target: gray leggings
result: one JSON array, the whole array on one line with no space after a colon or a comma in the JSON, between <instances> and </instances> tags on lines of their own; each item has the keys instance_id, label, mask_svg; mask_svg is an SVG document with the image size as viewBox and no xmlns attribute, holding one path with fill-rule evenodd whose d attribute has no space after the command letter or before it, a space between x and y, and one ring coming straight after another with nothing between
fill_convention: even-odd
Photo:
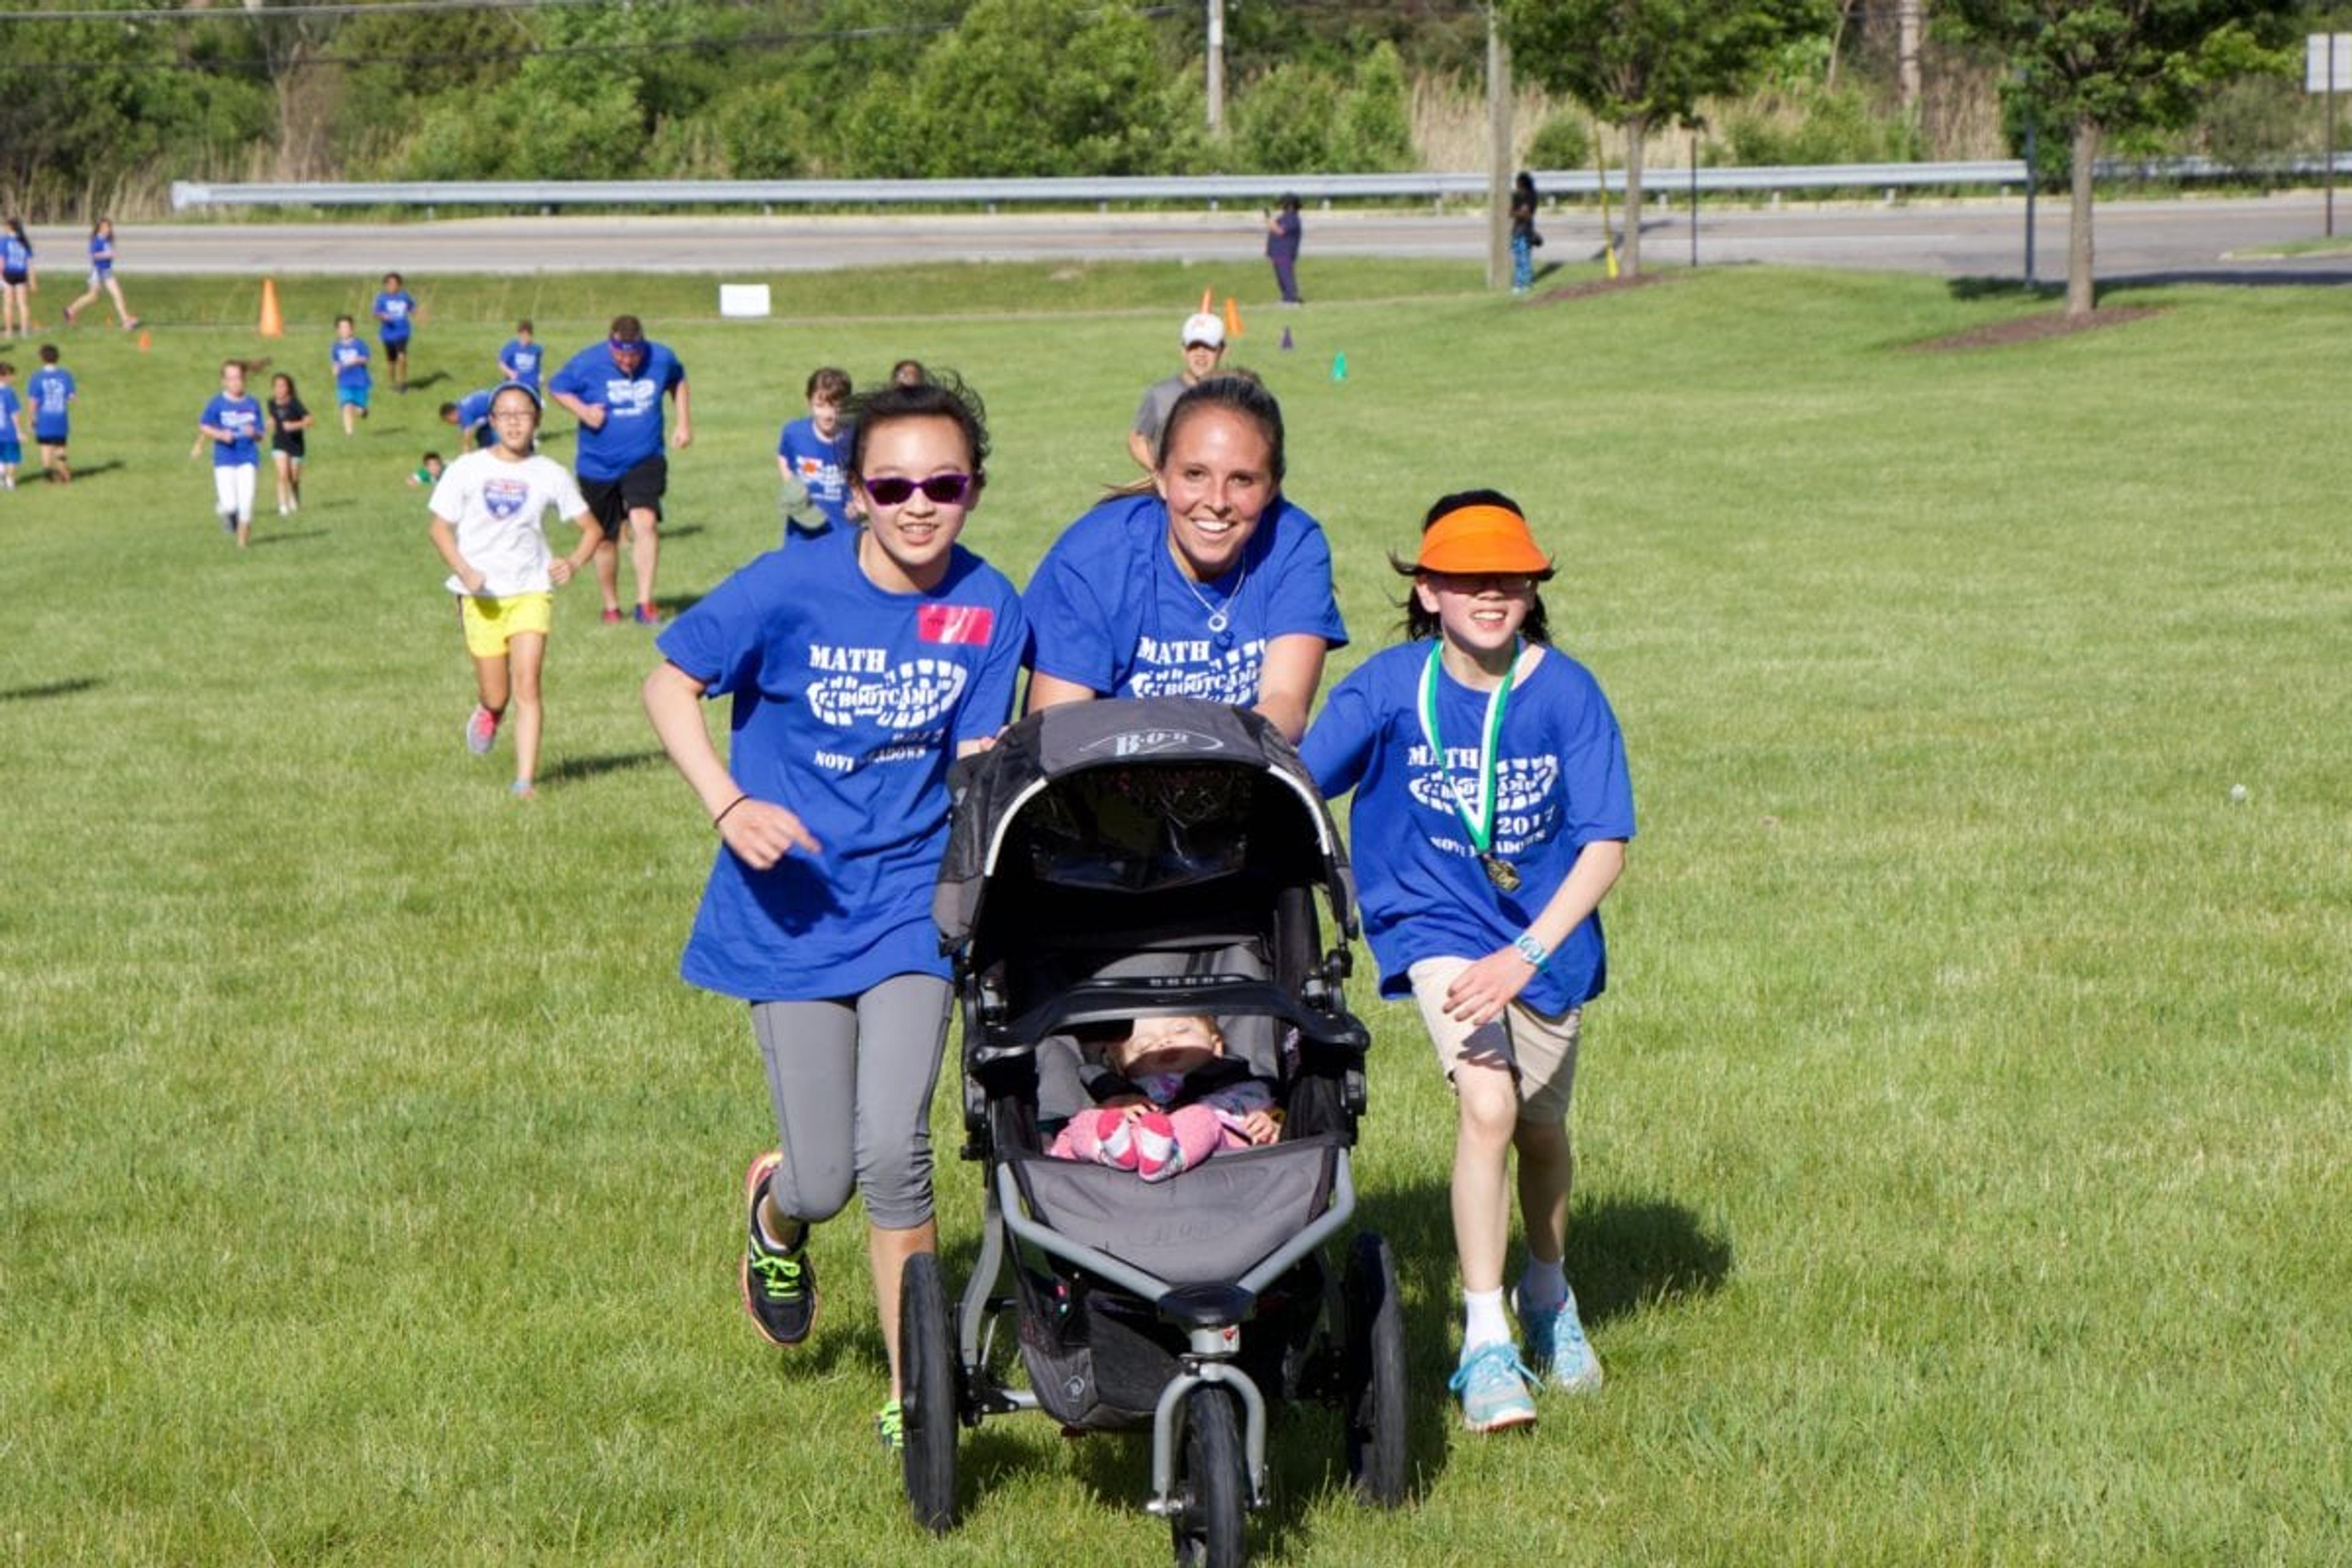
<instances>
[{"instance_id":1,"label":"gray leggings","mask_svg":"<svg viewBox=\"0 0 2352 1568\"><path fill-rule=\"evenodd\" d=\"M948 1028L950 987L945 979L912 973L893 976L859 995L829 1001L755 1003L751 1010L767 1075L783 1158L771 1180L771 1198L785 1215L811 1222L831 1218L846 1204L854 1184L863 1195L869 1223L884 1229L910 1229L930 1219L933 1208L929 1113Z\"/></svg>"}]
</instances>

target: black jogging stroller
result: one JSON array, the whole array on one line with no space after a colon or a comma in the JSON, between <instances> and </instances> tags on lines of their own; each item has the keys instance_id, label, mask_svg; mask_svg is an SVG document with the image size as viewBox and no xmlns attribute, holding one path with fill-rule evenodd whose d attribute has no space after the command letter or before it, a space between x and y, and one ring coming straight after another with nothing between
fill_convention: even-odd
<instances>
[{"instance_id":1,"label":"black jogging stroller","mask_svg":"<svg viewBox=\"0 0 2352 1568\"><path fill-rule=\"evenodd\" d=\"M1012 726L992 751L958 767L952 829L934 907L961 1003L964 1155L984 1166L984 1220L974 1271L952 1315L938 1258L920 1255L906 1264L900 1310L905 1488L919 1520L943 1533L955 1519L957 1428L999 1414L1037 1408L1072 1432L1150 1429L1152 1444L1149 1510L1168 1520L1178 1562L1227 1566L1245 1560L1245 1513L1265 1502L1267 1423L1284 1401L1313 1397L1342 1410L1348 1467L1360 1498L1381 1507L1402 1502L1406 1487L1404 1349L1393 1258L1379 1236L1356 1234L1336 1272L1329 1259L1356 1207L1349 1155L1365 1102L1366 1030L1341 997L1355 923L1350 871L1328 813L1288 742L1254 713L1184 698L1058 706ZM1283 1110L1276 1143L1220 1153L1163 1182L1045 1154L1053 1127L1090 1101L1081 1037L1146 1015L1209 1014ZM1318 898L1329 910L1334 940L1322 944Z\"/></svg>"}]
</instances>

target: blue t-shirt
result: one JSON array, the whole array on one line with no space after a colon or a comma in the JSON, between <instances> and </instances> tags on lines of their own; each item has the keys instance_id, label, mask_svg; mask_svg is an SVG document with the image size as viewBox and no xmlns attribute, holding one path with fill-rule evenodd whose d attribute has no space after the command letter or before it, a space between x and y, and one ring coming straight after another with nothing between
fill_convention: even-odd
<instances>
[{"instance_id":1,"label":"blue t-shirt","mask_svg":"<svg viewBox=\"0 0 2352 1568\"><path fill-rule=\"evenodd\" d=\"M0 385L0 441L16 441L20 427L17 422L23 406L20 396L12 385Z\"/></svg>"},{"instance_id":2,"label":"blue t-shirt","mask_svg":"<svg viewBox=\"0 0 2352 1568\"><path fill-rule=\"evenodd\" d=\"M1262 514L1235 569L1215 581L1195 584L1177 567L1169 549L1166 503L1154 494L1106 500L1070 525L1041 561L1024 600L1034 639L1033 668L1104 696L1186 696L1233 706L1250 706L1258 700L1265 647L1277 637L1308 634L1337 648L1349 640L1333 592L1329 547L1317 521L1279 496ZM1219 611L1227 616L1223 632L1213 631L1208 622Z\"/></svg>"},{"instance_id":3,"label":"blue t-shirt","mask_svg":"<svg viewBox=\"0 0 2352 1568\"><path fill-rule=\"evenodd\" d=\"M462 434L471 438L476 446L486 448L495 444L496 437L489 425L490 414L496 389L481 389L466 395L456 400L457 426Z\"/></svg>"},{"instance_id":4,"label":"blue t-shirt","mask_svg":"<svg viewBox=\"0 0 2352 1568\"><path fill-rule=\"evenodd\" d=\"M548 391L572 395L586 405L607 409L603 427L592 430L583 422L577 433L576 470L583 480L607 481L619 478L638 464L664 452L662 396L684 384L687 375L681 363L667 346L647 341L645 358L634 378L622 375L606 343L601 341L579 352L550 378Z\"/></svg>"},{"instance_id":5,"label":"blue t-shirt","mask_svg":"<svg viewBox=\"0 0 2352 1568\"><path fill-rule=\"evenodd\" d=\"M88 244L93 277L101 279L110 276L114 260L113 237L93 232Z\"/></svg>"},{"instance_id":6,"label":"blue t-shirt","mask_svg":"<svg viewBox=\"0 0 2352 1568\"><path fill-rule=\"evenodd\" d=\"M216 394L206 405L199 419L202 426L230 432L236 438L229 443L213 442L213 465L216 468L258 465L258 440L262 428L262 409L259 401L249 395L232 399L225 394Z\"/></svg>"},{"instance_id":7,"label":"blue t-shirt","mask_svg":"<svg viewBox=\"0 0 2352 1568\"><path fill-rule=\"evenodd\" d=\"M535 341L527 344L517 339L512 339L499 351L499 363L507 379L538 391L541 385L541 367L546 351L543 345Z\"/></svg>"},{"instance_id":8,"label":"blue t-shirt","mask_svg":"<svg viewBox=\"0 0 2352 1568\"><path fill-rule=\"evenodd\" d=\"M26 382L26 395L33 406L36 439L54 444L66 439L69 426L69 406L77 393L73 375L62 367L45 366L34 372Z\"/></svg>"},{"instance_id":9,"label":"blue t-shirt","mask_svg":"<svg viewBox=\"0 0 2352 1568\"><path fill-rule=\"evenodd\" d=\"M656 639L662 655L717 696L732 697L730 769L742 790L795 812L824 848L814 857L795 852L765 872L754 872L720 846L680 964L689 983L745 1000L814 1000L855 995L898 973L949 974L931 913L932 890L948 834L947 772L961 742L993 735L1008 718L1026 637L1019 596L1003 574L959 546L940 585L928 593L894 595L873 584L856 564L861 531L837 531L754 559L683 615Z\"/></svg>"},{"instance_id":10,"label":"blue t-shirt","mask_svg":"<svg viewBox=\"0 0 2352 1568\"><path fill-rule=\"evenodd\" d=\"M373 384L369 366L371 352L362 340L354 337L350 339L335 339L331 347L331 359L335 368L336 385L340 388L364 389Z\"/></svg>"},{"instance_id":11,"label":"blue t-shirt","mask_svg":"<svg viewBox=\"0 0 2352 1568\"><path fill-rule=\"evenodd\" d=\"M11 231L0 232L0 269L12 277L21 277L29 271L34 254L29 243Z\"/></svg>"},{"instance_id":12,"label":"blue t-shirt","mask_svg":"<svg viewBox=\"0 0 2352 1568\"><path fill-rule=\"evenodd\" d=\"M380 292L375 296L372 310L380 325L380 337L387 346L407 342L412 332L411 316L416 302L404 289Z\"/></svg>"},{"instance_id":13,"label":"blue t-shirt","mask_svg":"<svg viewBox=\"0 0 2352 1568\"><path fill-rule=\"evenodd\" d=\"M1499 742L1492 853L1509 862L1523 879L1514 893L1497 889L1477 859L1453 802L1475 808L1479 754L1488 698L1440 672L1437 724L1451 765L1441 769L1423 734L1418 694L1431 644L1424 639L1381 650L1333 688L1299 751L1327 797L1354 790L1349 831L1366 937L1380 965L1381 995L1408 996L1410 965L1432 956L1475 959L1508 946L1553 897L1587 844L1633 836L1633 808L1622 738L1606 698L1587 668L1550 648L1510 694ZM1559 943L1520 995L1529 1007L1552 1016L1600 994L1605 984L1605 948L1597 910Z\"/></svg>"},{"instance_id":14,"label":"blue t-shirt","mask_svg":"<svg viewBox=\"0 0 2352 1568\"><path fill-rule=\"evenodd\" d=\"M776 454L790 462L793 471L805 487L811 500L835 528L848 527L846 470L849 459L848 426L837 426L835 435L831 440L818 436L813 418L804 416L786 423L781 429Z\"/></svg>"}]
</instances>

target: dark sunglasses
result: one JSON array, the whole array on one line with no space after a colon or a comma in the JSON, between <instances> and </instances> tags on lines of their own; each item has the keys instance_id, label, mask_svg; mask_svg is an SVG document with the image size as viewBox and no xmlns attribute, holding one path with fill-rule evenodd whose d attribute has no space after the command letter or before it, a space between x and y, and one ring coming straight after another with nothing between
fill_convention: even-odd
<instances>
[{"instance_id":1,"label":"dark sunglasses","mask_svg":"<svg viewBox=\"0 0 2352 1568\"><path fill-rule=\"evenodd\" d=\"M978 486L975 477L959 472L931 475L919 480L896 476L885 476L863 479L861 482L866 494L879 506L894 507L906 503L919 488L927 499L940 506L962 504Z\"/></svg>"}]
</instances>

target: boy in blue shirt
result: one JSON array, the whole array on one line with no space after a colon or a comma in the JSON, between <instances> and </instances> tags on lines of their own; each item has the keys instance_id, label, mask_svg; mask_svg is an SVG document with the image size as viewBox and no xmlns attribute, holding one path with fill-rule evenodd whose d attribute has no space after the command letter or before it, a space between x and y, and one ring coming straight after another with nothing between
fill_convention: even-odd
<instances>
[{"instance_id":1,"label":"boy in blue shirt","mask_svg":"<svg viewBox=\"0 0 2352 1568\"><path fill-rule=\"evenodd\" d=\"M465 444L472 447L486 448L496 443L491 426L491 411L494 389L481 389L466 395L458 400L441 404L438 413L441 420L457 426Z\"/></svg>"},{"instance_id":2,"label":"boy in blue shirt","mask_svg":"<svg viewBox=\"0 0 2352 1568\"><path fill-rule=\"evenodd\" d=\"M405 289L400 274L394 272L387 273L373 304L373 313L380 325L380 336L396 395L407 391L408 350L417 302Z\"/></svg>"},{"instance_id":3,"label":"boy in blue shirt","mask_svg":"<svg viewBox=\"0 0 2352 1568\"><path fill-rule=\"evenodd\" d=\"M78 394L74 377L60 366L58 351L54 344L43 344L37 353L43 364L28 380L26 391L34 411L34 432L47 479L60 485L70 483L71 477L67 449L69 432L69 409Z\"/></svg>"},{"instance_id":4,"label":"boy in blue shirt","mask_svg":"<svg viewBox=\"0 0 2352 1568\"><path fill-rule=\"evenodd\" d=\"M692 439L688 390L684 366L667 346L646 339L639 318L626 314L614 317L605 340L579 352L548 381L548 395L578 418L576 469L583 495L604 531L595 562L607 625L622 621L617 582L617 542L625 521L630 533L636 592L635 620L645 626L660 623L653 595L667 471L661 404L665 393L675 401L676 417L669 444L684 450Z\"/></svg>"},{"instance_id":5,"label":"boy in blue shirt","mask_svg":"<svg viewBox=\"0 0 2352 1568\"><path fill-rule=\"evenodd\" d=\"M355 434L355 421L368 416L372 381L369 366L371 353L364 342L356 337L352 317L340 314L335 321L336 338L331 347L331 361L334 369L338 405L346 437Z\"/></svg>"},{"instance_id":6,"label":"boy in blue shirt","mask_svg":"<svg viewBox=\"0 0 2352 1568\"><path fill-rule=\"evenodd\" d=\"M840 412L853 392L849 376L838 368L827 366L812 373L804 389L810 414L784 424L780 433L776 457L783 489L786 526L782 542L789 543L795 535L813 536L849 525L845 463L846 445Z\"/></svg>"},{"instance_id":7,"label":"boy in blue shirt","mask_svg":"<svg viewBox=\"0 0 2352 1568\"><path fill-rule=\"evenodd\" d=\"M541 370L546 350L536 342L533 323L528 318L518 321L514 336L499 353L499 367L502 381L526 386L536 395L541 391Z\"/></svg>"},{"instance_id":8,"label":"boy in blue shirt","mask_svg":"<svg viewBox=\"0 0 2352 1568\"><path fill-rule=\"evenodd\" d=\"M263 421L261 404L246 391L246 365L234 358L222 363L219 392L204 406L199 422L200 436L212 445L216 511L241 550L249 545Z\"/></svg>"}]
</instances>

